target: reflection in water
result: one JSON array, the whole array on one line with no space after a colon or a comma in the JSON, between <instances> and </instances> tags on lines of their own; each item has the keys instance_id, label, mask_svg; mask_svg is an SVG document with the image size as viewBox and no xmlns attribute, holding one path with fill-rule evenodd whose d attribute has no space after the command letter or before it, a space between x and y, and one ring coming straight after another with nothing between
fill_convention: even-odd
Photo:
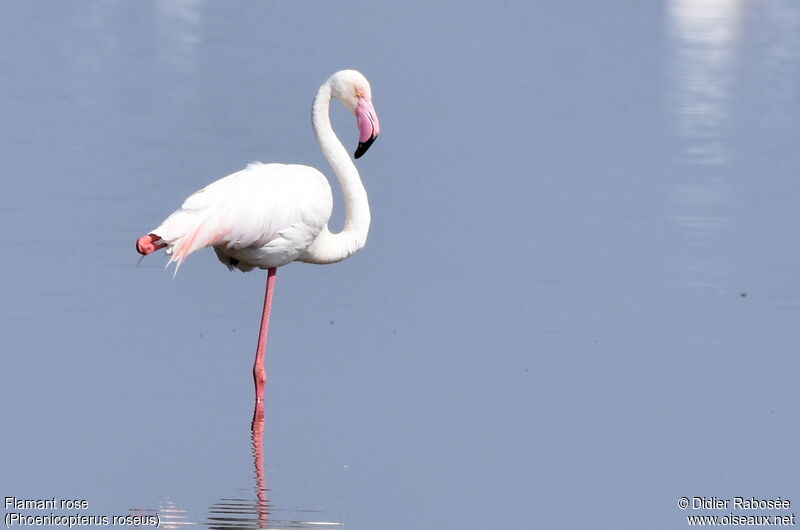
<instances>
[{"instance_id":1,"label":"reflection in water","mask_svg":"<svg viewBox=\"0 0 800 530\"><path fill-rule=\"evenodd\" d=\"M689 249L673 258L685 261L677 266L691 277L689 283L724 290L731 263L724 255L723 249L730 247L734 222L733 212L740 210L734 202L732 180L740 169L733 164L732 139L742 133L734 128L753 112L752 108L741 110L741 116L734 116L738 109L733 96L734 91L755 90L756 122L752 126L783 131L787 120L795 119L785 111L797 96L800 67L800 4L793 0L774 0L762 2L747 2L743 0L669 0L667 21L672 48L670 99L674 126L681 145L678 169L670 181L670 220L676 224L687 239ZM744 79L735 75L745 60L756 62L755 75Z\"/></svg>"},{"instance_id":2,"label":"reflection in water","mask_svg":"<svg viewBox=\"0 0 800 530\"><path fill-rule=\"evenodd\" d=\"M130 515L142 517L146 519L157 514L159 518L159 523L157 527L167 529L176 529L186 525L195 525L195 523L188 521L188 516L186 511L180 508L172 501L168 499L159 503L159 507L157 510L143 509L129 509ZM147 526L137 527L135 528L147 528Z\"/></svg>"},{"instance_id":3,"label":"reflection in water","mask_svg":"<svg viewBox=\"0 0 800 530\"><path fill-rule=\"evenodd\" d=\"M724 136L724 129L729 116L729 92L741 28L743 0L671 0L669 4L670 33L675 44L674 77L676 86L674 92L678 132L689 143L683 154L689 162L703 164L720 164L728 161L728 149Z\"/></svg>"},{"instance_id":4,"label":"reflection in water","mask_svg":"<svg viewBox=\"0 0 800 530\"><path fill-rule=\"evenodd\" d=\"M158 44L158 52L161 60L186 73L193 71L197 64L197 47L200 42L200 32L202 20L202 0L157 0L156 7L159 33Z\"/></svg>"},{"instance_id":5,"label":"reflection in water","mask_svg":"<svg viewBox=\"0 0 800 530\"><path fill-rule=\"evenodd\" d=\"M169 499L161 503L158 511L160 518L160 528L173 529L181 528L182 526L195 524L188 520L188 516L187 512L179 507Z\"/></svg>"},{"instance_id":6,"label":"reflection in water","mask_svg":"<svg viewBox=\"0 0 800 530\"><path fill-rule=\"evenodd\" d=\"M729 148L727 135L731 112L730 93L743 21L743 0L670 0L667 20L673 48L671 97L675 128L682 146L679 159L682 164L670 183L669 197L671 205L669 219L677 225L688 239L688 246L696 250L679 253L674 259L685 259L677 266L690 276L691 285L719 288L724 284L726 261L720 258L715 248L732 224L730 213L730 186L727 165L729 161Z\"/></svg>"},{"instance_id":7,"label":"reflection in water","mask_svg":"<svg viewBox=\"0 0 800 530\"><path fill-rule=\"evenodd\" d=\"M165 80L162 93L176 103L185 104L194 100L196 87L196 73L200 61L198 50L202 39L203 19L203 0L157 0L155 4L155 12L157 24L156 52Z\"/></svg>"},{"instance_id":8,"label":"reflection in water","mask_svg":"<svg viewBox=\"0 0 800 530\"><path fill-rule=\"evenodd\" d=\"M213 529L244 528L255 528L264 529L269 528L269 503L267 495L268 491L263 466L263 439L265 420L263 401L256 402L251 425L251 450L253 457L256 499L224 498L210 506L209 527Z\"/></svg>"},{"instance_id":9,"label":"reflection in water","mask_svg":"<svg viewBox=\"0 0 800 530\"><path fill-rule=\"evenodd\" d=\"M209 516L204 524L209 529L290 529L340 527L343 523L319 521L283 520L270 518L271 508L268 498L268 491L264 469L263 437L265 425L264 402L256 402L251 425L251 450L253 459L255 486L255 499L243 498L223 498L209 507ZM179 508L171 501L163 501L158 510L130 509L131 515L150 515L158 513L161 521L160 528L177 528L187 525L197 525L202 523L191 522L186 511ZM305 509L306 513L313 512Z\"/></svg>"},{"instance_id":10,"label":"reflection in water","mask_svg":"<svg viewBox=\"0 0 800 530\"><path fill-rule=\"evenodd\" d=\"M73 20L83 38L70 40L69 53L62 54L65 61L64 77L58 80L68 90L71 101L78 106L93 106L102 103L103 90L108 74L107 69L114 56L118 53L119 37L114 26L114 17L116 8L111 2L89 2L84 5L83 15Z\"/></svg>"},{"instance_id":11,"label":"reflection in water","mask_svg":"<svg viewBox=\"0 0 800 530\"><path fill-rule=\"evenodd\" d=\"M762 37L765 44L764 54L766 67L764 84L765 98L765 119L784 126L796 120L796 116L785 111L800 94L800 3L795 0L785 0L768 4L764 13L769 29Z\"/></svg>"}]
</instances>

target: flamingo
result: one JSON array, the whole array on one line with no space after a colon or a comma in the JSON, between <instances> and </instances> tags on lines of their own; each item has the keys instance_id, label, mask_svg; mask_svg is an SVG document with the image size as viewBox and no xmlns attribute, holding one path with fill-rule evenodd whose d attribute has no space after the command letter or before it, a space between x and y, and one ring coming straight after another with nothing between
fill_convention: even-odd
<instances>
[{"instance_id":1,"label":"flamingo","mask_svg":"<svg viewBox=\"0 0 800 530\"><path fill-rule=\"evenodd\" d=\"M323 173L312 167L297 164L251 163L244 169L220 179L189 196L182 205L157 227L136 241L136 250L144 256L163 248L170 258L166 266L175 263L175 272L190 254L205 247L213 247L218 259L231 270L236 269L246 272L258 268L268 270L262 316L253 371L257 404L263 401L267 377L264 361L277 268L295 261L317 264L328 264L342 261L365 246L370 223L370 214L367 195L356 166L332 128L329 115L330 102L335 98L356 116L360 139L354 156L357 160L368 150L380 132L379 120L373 105L370 83L362 74L354 70L343 70L335 73L321 85L312 104L312 126L323 155L335 172L342 190L346 212L343 230L333 234L328 227L333 204L331 187Z\"/></svg>"}]
</instances>

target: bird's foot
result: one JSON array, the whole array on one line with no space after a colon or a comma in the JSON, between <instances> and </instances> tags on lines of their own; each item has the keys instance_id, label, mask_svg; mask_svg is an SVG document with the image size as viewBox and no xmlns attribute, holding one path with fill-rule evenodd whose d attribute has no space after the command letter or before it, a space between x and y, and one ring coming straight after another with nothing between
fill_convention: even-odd
<instances>
[{"instance_id":1,"label":"bird's foot","mask_svg":"<svg viewBox=\"0 0 800 530\"><path fill-rule=\"evenodd\" d=\"M158 250L167 246L167 244L163 242L160 237L154 234L149 234L139 238L136 244L136 248L139 253L143 255L148 255Z\"/></svg>"}]
</instances>

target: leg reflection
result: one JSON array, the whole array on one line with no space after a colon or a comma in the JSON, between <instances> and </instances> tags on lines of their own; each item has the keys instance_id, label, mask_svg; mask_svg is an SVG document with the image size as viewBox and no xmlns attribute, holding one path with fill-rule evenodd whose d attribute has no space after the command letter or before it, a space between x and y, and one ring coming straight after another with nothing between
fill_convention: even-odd
<instances>
[{"instance_id":1,"label":"leg reflection","mask_svg":"<svg viewBox=\"0 0 800 530\"><path fill-rule=\"evenodd\" d=\"M258 519L258 527L263 529L268 528L269 502L268 503L266 481L263 466L263 439L265 419L264 414L264 401L256 401L251 426L252 452L254 460L254 464L256 483L257 511Z\"/></svg>"},{"instance_id":2,"label":"leg reflection","mask_svg":"<svg viewBox=\"0 0 800 530\"><path fill-rule=\"evenodd\" d=\"M264 459L263 440L265 425L264 402L256 402L251 423L251 449L255 479L255 489L256 497L255 502L249 495L244 498L224 498L210 506L207 527L212 530L234 529L238 530L253 529L269 529L269 513L270 507L263 463Z\"/></svg>"}]
</instances>

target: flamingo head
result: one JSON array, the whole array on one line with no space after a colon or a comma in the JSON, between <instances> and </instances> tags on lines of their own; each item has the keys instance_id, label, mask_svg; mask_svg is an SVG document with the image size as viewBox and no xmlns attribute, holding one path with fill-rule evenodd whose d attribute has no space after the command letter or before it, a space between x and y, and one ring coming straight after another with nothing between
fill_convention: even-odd
<instances>
[{"instance_id":1,"label":"flamingo head","mask_svg":"<svg viewBox=\"0 0 800 530\"><path fill-rule=\"evenodd\" d=\"M359 143L354 155L356 159L360 158L369 148L380 133L380 124L371 99L372 94L370 84L361 73L354 70L343 70L334 74L329 81L332 96L340 100L346 108L355 114L359 130Z\"/></svg>"}]
</instances>

